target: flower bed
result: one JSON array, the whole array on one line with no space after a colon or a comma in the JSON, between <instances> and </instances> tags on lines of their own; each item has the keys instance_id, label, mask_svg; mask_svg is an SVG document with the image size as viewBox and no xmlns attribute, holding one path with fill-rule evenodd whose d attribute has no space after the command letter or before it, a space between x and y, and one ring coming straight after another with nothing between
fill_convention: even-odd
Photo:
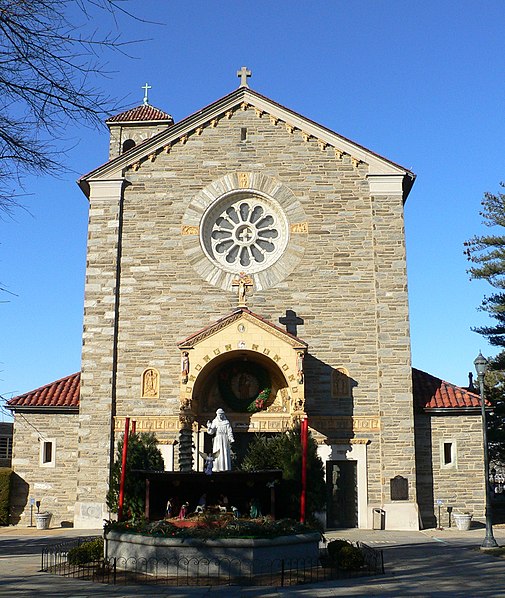
<instances>
[{"instance_id":1,"label":"flower bed","mask_svg":"<svg viewBox=\"0 0 505 598\"><path fill-rule=\"evenodd\" d=\"M307 526L291 520L276 521L266 518L258 520L235 519L230 516L214 517L204 515L195 519L137 524L110 522L105 525L106 558L115 558L118 569L135 570L141 569L149 574L188 575L202 575L202 566L208 576L228 574L233 577L277 571L294 567L313 566L318 562L320 533Z\"/></svg>"}]
</instances>

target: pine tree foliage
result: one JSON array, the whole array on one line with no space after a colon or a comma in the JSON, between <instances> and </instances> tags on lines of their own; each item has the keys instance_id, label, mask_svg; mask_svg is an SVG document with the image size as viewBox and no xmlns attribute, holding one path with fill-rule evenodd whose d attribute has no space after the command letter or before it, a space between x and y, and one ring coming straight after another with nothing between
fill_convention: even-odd
<instances>
[{"instance_id":1,"label":"pine tree foliage","mask_svg":"<svg viewBox=\"0 0 505 598\"><path fill-rule=\"evenodd\" d=\"M495 321L494 325L475 328L473 329L487 338L492 345L505 347L505 198L505 194L501 193L496 194L486 193L482 202L482 209L480 213L484 220L483 222L485 226L493 229L493 234L476 236L465 243L465 253L472 264L468 271L472 279L480 279L485 280L498 291L484 298L481 305L481 309L489 314Z\"/></svg>"},{"instance_id":2,"label":"pine tree foliage","mask_svg":"<svg viewBox=\"0 0 505 598\"><path fill-rule=\"evenodd\" d=\"M138 519L143 517L145 509L145 480L132 470L153 470L157 471L165 469L162 455L157 446L157 441L154 433L136 433L129 435L128 444L123 512L128 519ZM110 488L107 497L107 504L110 510L117 513L118 509L122 458L124 439L124 434L120 439L117 446L116 459L112 467Z\"/></svg>"},{"instance_id":3,"label":"pine tree foliage","mask_svg":"<svg viewBox=\"0 0 505 598\"><path fill-rule=\"evenodd\" d=\"M279 492L279 501L286 510L286 514L293 518L298 518L300 511L301 476L302 466L301 431L299 425L285 433L268 436L258 434L250 444L242 464L242 469L246 471L256 471L278 469L283 471L283 485ZM321 510L325 507L326 491L324 476L324 466L321 459L317 454L317 444L309 432L307 455L307 492L306 496L307 514L312 516L316 512Z\"/></svg>"}]
</instances>

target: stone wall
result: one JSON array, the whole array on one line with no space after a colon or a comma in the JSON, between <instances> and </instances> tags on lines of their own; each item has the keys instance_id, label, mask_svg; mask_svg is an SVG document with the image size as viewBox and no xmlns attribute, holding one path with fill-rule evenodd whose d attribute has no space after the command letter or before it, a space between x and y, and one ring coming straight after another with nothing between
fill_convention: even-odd
<instances>
[{"instance_id":1,"label":"stone wall","mask_svg":"<svg viewBox=\"0 0 505 598\"><path fill-rule=\"evenodd\" d=\"M437 500L442 500L442 525L447 527L448 521L447 506L452 506L455 513L468 511L478 518L484 516L485 495L483 461L482 427L480 414L416 414L416 454L418 498L422 520L425 527L431 527L437 524L436 518L438 515ZM450 443L453 447L453 464L445 464L444 443Z\"/></svg>"},{"instance_id":2,"label":"stone wall","mask_svg":"<svg viewBox=\"0 0 505 598\"><path fill-rule=\"evenodd\" d=\"M292 234L303 248L295 270L283 273L275 287L252 291L247 307L276 324L289 308L304 320L296 333L310 345L306 363L306 411L312 416L382 416L381 431L340 432L344 440L354 436L369 440L369 499L378 504L388 500L390 476L403 475L409 479L411 501L415 501L413 424L402 195L370 197L367 166L310 139L250 110L241 110L196 134L128 171L121 216L118 211L118 199L91 192L90 228L85 307L79 466L79 500L100 501L106 490L108 470L103 463L110 437L110 416L164 416L177 414L180 367L179 341L230 312L236 305L236 292L223 290L204 280L192 267L192 258L183 249L182 225L191 200L207 185L233 172L261 173L290 188L306 217L306 232ZM352 399L332 399L331 374L335 367L345 367L353 383ZM155 399L140 399L140 379L145 367L155 367L160 373L160 397ZM120 285L114 281L120 249ZM244 127L247 131L246 140L241 140ZM120 246L116 235L122 230Z\"/></svg>"},{"instance_id":3,"label":"stone wall","mask_svg":"<svg viewBox=\"0 0 505 598\"><path fill-rule=\"evenodd\" d=\"M51 526L70 524L73 520L76 493L77 431L77 414L39 413L16 413L14 425L13 468L15 472L13 479L13 491L11 503L11 522L27 526L30 522L30 500L40 501L40 511L50 511L53 515ZM42 442L54 440L54 463L43 465L41 461Z\"/></svg>"}]
</instances>

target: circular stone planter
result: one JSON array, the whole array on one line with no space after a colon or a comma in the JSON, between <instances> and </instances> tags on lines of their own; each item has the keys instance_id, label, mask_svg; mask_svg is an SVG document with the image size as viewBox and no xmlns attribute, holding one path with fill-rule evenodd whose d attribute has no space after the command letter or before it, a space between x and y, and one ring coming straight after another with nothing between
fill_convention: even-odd
<instances>
[{"instance_id":1,"label":"circular stone planter","mask_svg":"<svg viewBox=\"0 0 505 598\"><path fill-rule=\"evenodd\" d=\"M233 538L214 540L209 540L182 538L167 538L146 536L139 534L108 531L105 535L105 554L108 559L115 558L117 569L144 571L149 574L167 575L214 576L229 575L235 577L274 572L291 568L309 567L318 563L320 533L311 533L264 539L251 539Z\"/></svg>"},{"instance_id":2,"label":"circular stone planter","mask_svg":"<svg viewBox=\"0 0 505 598\"><path fill-rule=\"evenodd\" d=\"M458 530L463 531L467 531L470 529L472 518L472 514L464 514L454 513L453 516L455 522Z\"/></svg>"}]
</instances>

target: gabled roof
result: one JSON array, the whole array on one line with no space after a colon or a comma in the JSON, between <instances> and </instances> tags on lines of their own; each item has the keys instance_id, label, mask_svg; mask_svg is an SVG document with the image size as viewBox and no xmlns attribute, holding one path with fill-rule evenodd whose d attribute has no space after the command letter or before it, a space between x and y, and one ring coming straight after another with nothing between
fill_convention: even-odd
<instances>
[{"instance_id":1,"label":"gabled roof","mask_svg":"<svg viewBox=\"0 0 505 598\"><path fill-rule=\"evenodd\" d=\"M9 409L16 410L26 408L53 408L78 409L79 405L80 387L80 372L78 372L54 382L41 387L37 389L10 399L5 406Z\"/></svg>"},{"instance_id":2,"label":"gabled roof","mask_svg":"<svg viewBox=\"0 0 505 598\"><path fill-rule=\"evenodd\" d=\"M173 124L173 119L171 115L155 107L148 104L143 104L133 108L111 117L106 120L106 124L131 123L141 123L146 124L147 122L160 121L167 121Z\"/></svg>"},{"instance_id":3,"label":"gabled roof","mask_svg":"<svg viewBox=\"0 0 505 598\"><path fill-rule=\"evenodd\" d=\"M471 392L466 389L444 381L436 377L412 367L413 391L415 405L421 409L475 409L480 408L480 398L478 394ZM491 405L487 400L485 405Z\"/></svg>"},{"instance_id":4,"label":"gabled roof","mask_svg":"<svg viewBox=\"0 0 505 598\"><path fill-rule=\"evenodd\" d=\"M201 341L216 333L240 319L244 318L272 331L277 336L282 337L295 347L305 349L309 346L305 342L296 336L285 331L285 330L246 308L240 307L224 317L194 333L179 343L178 346L181 349L193 347Z\"/></svg>"},{"instance_id":5,"label":"gabled roof","mask_svg":"<svg viewBox=\"0 0 505 598\"><path fill-rule=\"evenodd\" d=\"M124 175L125 170L162 151L168 151L173 144L186 142L191 135L200 134L206 126L215 126L220 118L231 118L235 110L254 109L259 116L264 114L276 123L283 123L289 131L301 131L305 140L317 142L321 148L334 147L336 155L349 154L354 164L365 163L369 165L369 175L373 175L403 177L404 197L406 198L416 176L409 170L301 115L277 103L247 87L240 87L234 91L138 145L134 148L97 168L80 178L78 182L84 192L88 194L88 180L116 178Z\"/></svg>"}]
</instances>

